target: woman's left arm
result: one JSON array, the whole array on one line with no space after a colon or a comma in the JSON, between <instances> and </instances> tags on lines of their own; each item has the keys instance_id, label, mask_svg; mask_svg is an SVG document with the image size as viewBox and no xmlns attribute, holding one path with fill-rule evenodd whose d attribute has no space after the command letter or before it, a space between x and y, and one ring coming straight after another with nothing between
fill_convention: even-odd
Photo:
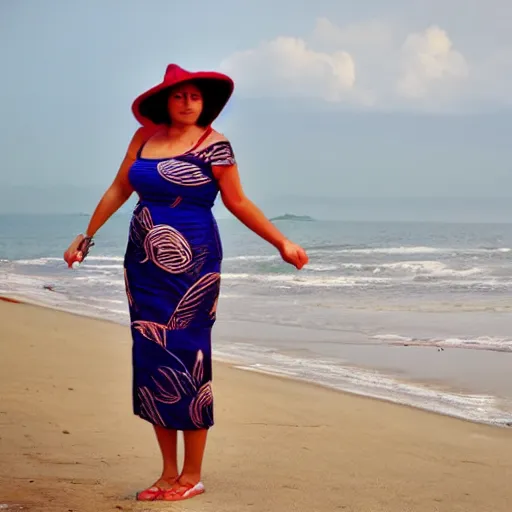
<instances>
[{"instance_id":1,"label":"woman's left arm","mask_svg":"<svg viewBox=\"0 0 512 512\"><path fill-rule=\"evenodd\" d=\"M283 259L300 270L304 265L308 263L308 257L303 248L287 239L266 217L263 213L245 194L242 187L237 164L225 166L212 166L213 173L219 185L222 200L227 209L245 225L255 233L278 249Z\"/></svg>"}]
</instances>

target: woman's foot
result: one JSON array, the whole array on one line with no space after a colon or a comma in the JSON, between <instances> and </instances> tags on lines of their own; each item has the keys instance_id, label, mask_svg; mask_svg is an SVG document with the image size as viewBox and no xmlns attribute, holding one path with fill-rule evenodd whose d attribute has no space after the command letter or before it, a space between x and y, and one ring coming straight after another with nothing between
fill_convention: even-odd
<instances>
[{"instance_id":1,"label":"woman's foot","mask_svg":"<svg viewBox=\"0 0 512 512\"><path fill-rule=\"evenodd\" d=\"M205 492L204 486L200 480L200 475L182 474L170 489L166 491L161 499L168 501L177 501L191 498Z\"/></svg>"},{"instance_id":2,"label":"woman's foot","mask_svg":"<svg viewBox=\"0 0 512 512\"><path fill-rule=\"evenodd\" d=\"M150 487L142 491L137 494L137 501L153 501L162 499L163 496L176 485L179 475L175 475L170 477L166 476L161 477Z\"/></svg>"}]
</instances>

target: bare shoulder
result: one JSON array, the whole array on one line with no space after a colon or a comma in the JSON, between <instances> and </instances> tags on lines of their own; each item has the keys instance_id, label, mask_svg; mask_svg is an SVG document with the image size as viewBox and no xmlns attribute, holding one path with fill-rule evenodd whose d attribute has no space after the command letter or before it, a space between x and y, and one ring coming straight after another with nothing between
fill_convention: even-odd
<instances>
[{"instance_id":1,"label":"bare shoulder","mask_svg":"<svg viewBox=\"0 0 512 512\"><path fill-rule=\"evenodd\" d=\"M210 145L221 142L228 142L229 144L229 139L223 134L215 130L212 130L211 134L210 134L205 142L209 145Z\"/></svg>"},{"instance_id":2,"label":"bare shoulder","mask_svg":"<svg viewBox=\"0 0 512 512\"><path fill-rule=\"evenodd\" d=\"M132 137L127 150L127 155L130 159L134 160L137 158L137 154L141 146L158 133L158 129L152 127L148 127L142 126L137 129Z\"/></svg>"}]
</instances>

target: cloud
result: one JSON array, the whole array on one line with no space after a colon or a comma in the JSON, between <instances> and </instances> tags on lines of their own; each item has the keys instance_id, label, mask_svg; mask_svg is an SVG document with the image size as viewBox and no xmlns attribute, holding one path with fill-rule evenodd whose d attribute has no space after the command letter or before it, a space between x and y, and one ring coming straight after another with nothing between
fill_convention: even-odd
<instances>
[{"instance_id":1,"label":"cloud","mask_svg":"<svg viewBox=\"0 0 512 512\"><path fill-rule=\"evenodd\" d=\"M403 72L397 83L398 93L408 98L417 99L426 99L432 94L448 94L454 92L453 85L457 85L469 76L469 68L464 56L453 48L453 44L445 31L435 25L420 33L409 34L402 47L401 55Z\"/></svg>"},{"instance_id":2,"label":"cloud","mask_svg":"<svg viewBox=\"0 0 512 512\"><path fill-rule=\"evenodd\" d=\"M313 51L303 39L290 37L279 37L274 40L263 42L256 48L235 53L221 63L220 69L225 72L234 76L240 89L247 95L252 96L270 95L276 96L314 97L330 101L341 101L355 85L355 65L352 56L347 52L342 50L329 53Z\"/></svg>"},{"instance_id":3,"label":"cloud","mask_svg":"<svg viewBox=\"0 0 512 512\"><path fill-rule=\"evenodd\" d=\"M254 48L232 54L221 63L221 70L233 76L237 84L238 94L254 97L303 97L380 109L414 109L433 110L457 108L463 100L467 102L476 93L469 78L474 71L467 58L452 40L447 31L437 25L428 26L421 30L413 32L405 30L404 26L383 21L375 20L338 26L326 18L318 18L310 34L302 38L281 36L261 43Z\"/></svg>"}]
</instances>

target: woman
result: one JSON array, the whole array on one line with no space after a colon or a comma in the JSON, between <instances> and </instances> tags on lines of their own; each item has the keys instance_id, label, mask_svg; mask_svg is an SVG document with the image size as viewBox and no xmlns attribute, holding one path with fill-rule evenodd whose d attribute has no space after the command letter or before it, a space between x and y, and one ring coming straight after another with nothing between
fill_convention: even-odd
<instances>
[{"instance_id":1,"label":"woman","mask_svg":"<svg viewBox=\"0 0 512 512\"><path fill-rule=\"evenodd\" d=\"M125 285L129 306L133 344L133 412L153 425L163 458L163 473L152 486L138 494L138 500L178 500L190 498L205 491L200 476L208 429L213 425L211 329L215 321L220 282L222 248L217 227L211 209L219 190L225 206L242 222L261 237L276 247L285 261L300 269L309 261L303 249L285 238L244 194L231 145L225 137L211 128L211 124L226 105L233 91L233 81L223 74L206 72L190 73L175 65L169 65L162 82L137 98L132 105L133 114L142 125L135 133L116 177L94 211L86 232L75 239L63 257L69 263L83 260L94 236L101 227L127 200L134 190L140 197L132 216L124 264ZM180 473L177 461L177 431L183 431L186 458Z\"/></svg>"}]
</instances>

